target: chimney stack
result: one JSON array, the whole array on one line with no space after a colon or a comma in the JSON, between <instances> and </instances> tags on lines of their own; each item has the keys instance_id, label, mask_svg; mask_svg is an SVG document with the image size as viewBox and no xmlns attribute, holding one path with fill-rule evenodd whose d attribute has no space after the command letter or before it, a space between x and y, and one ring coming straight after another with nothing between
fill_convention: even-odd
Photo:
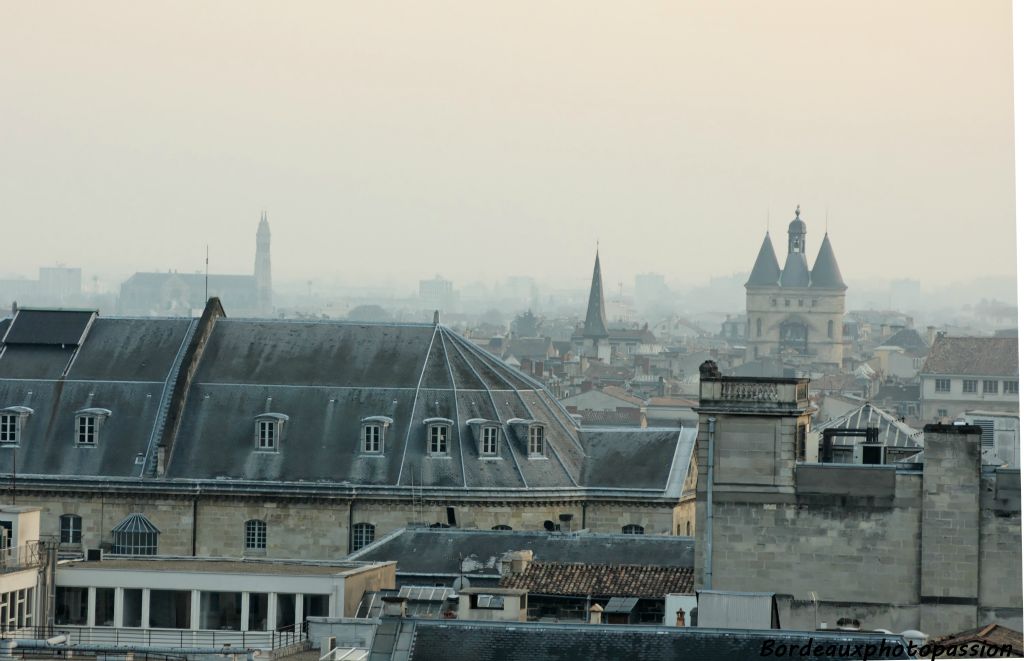
<instances>
[{"instance_id":1,"label":"chimney stack","mask_svg":"<svg viewBox=\"0 0 1024 661\"><path fill-rule=\"evenodd\" d=\"M604 610L599 604L595 603L590 607L589 612L589 624L602 624L603 614Z\"/></svg>"}]
</instances>

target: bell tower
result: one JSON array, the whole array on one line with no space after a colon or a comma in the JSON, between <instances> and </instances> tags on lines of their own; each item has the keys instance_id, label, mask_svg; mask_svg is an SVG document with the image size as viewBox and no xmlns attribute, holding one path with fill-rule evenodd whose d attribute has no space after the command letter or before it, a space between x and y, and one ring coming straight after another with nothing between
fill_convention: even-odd
<instances>
[{"instance_id":1,"label":"bell tower","mask_svg":"<svg viewBox=\"0 0 1024 661\"><path fill-rule=\"evenodd\" d=\"M257 245L254 269L254 275L256 283L257 305L261 314L270 316L273 312L270 246L271 234L266 212L262 211L257 233Z\"/></svg>"}]
</instances>

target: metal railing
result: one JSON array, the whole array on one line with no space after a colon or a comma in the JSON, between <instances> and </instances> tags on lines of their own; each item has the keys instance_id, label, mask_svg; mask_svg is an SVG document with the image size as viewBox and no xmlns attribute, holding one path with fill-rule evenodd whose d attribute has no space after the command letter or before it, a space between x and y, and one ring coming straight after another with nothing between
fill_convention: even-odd
<instances>
[{"instance_id":1,"label":"metal railing","mask_svg":"<svg viewBox=\"0 0 1024 661\"><path fill-rule=\"evenodd\" d=\"M43 560L39 541L33 541L14 547L0 548L0 573L6 573L28 569L40 566Z\"/></svg>"},{"instance_id":2,"label":"metal railing","mask_svg":"<svg viewBox=\"0 0 1024 661\"><path fill-rule=\"evenodd\" d=\"M0 638L31 639L46 639L65 634L69 644L141 645L163 647L236 647L242 650L249 648L272 650L290 646L307 639L307 628L306 623L284 627L275 631L194 630L190 629L157 629L98 627L63 625L0 629Z\"/></svg>"}]
</instances>

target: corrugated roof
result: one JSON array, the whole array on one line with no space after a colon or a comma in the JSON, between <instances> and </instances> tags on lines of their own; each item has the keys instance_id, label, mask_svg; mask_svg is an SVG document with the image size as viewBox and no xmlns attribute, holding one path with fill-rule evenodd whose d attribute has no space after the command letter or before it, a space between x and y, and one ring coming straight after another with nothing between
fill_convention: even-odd
<instances>
[{"instance_id":1,"label":"corrugated roof","mask_svg":"<svg viewBox=\"0 0 1024 661\"><path fill-rule=\"evenodd\" d=\"M703 590L698 595L698 621L701 627L736 629L764 630L773 628L773 605L775 598L773 593L749 593Z\"/></svg>"},{"instance_id":2,"label":"corrugated roof","mask_svg":"<svg viewBox=\"0 0 1024 661\"><path fill-rule=\"evenodd\" d=\"M507 573L500 581L501 588L526 589L532 594L575 596L661 598L670 593L679 594L693 594L693 567L624 564L620 565L602 565L589 563L531 562L521 573Z\"/></svg>"},{"instance_id":3,"label":"corrugated roof","mask_svg":"<svg viewBox=\"0 0 1024 661\"><path fill-rule=\"evenodd\" d=\"M1018 341L1016 337L960 337L938 336L933 344L921 372L922 374L1017 377L1019 372L1018 359Z\"/></svg>"},{"instance_id":4,"label":"corrugated roof","mask_svg":"<svg viewBox=\"0 0 1024 661\"><path fill-rule=\"evenodd\" d=\"M818 424L813 427L813 431L822 432L826 429L854 429L877 428L879 432L878 441L885 446L904 447L922 447L923 433L898 420L893 416L868 402L841 416ZM833 441L835 446L852 445L864 442L861 438L837 436Z\"/></svg>"}]
</instances>

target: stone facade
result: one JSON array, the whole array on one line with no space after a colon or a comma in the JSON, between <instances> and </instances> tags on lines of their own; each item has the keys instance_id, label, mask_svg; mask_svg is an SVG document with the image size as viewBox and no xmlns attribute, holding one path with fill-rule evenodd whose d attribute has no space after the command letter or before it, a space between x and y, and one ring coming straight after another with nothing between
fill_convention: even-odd
<instances>
[{"instance_id":1,"label":"stone facade","mask_svg":"<svg viewBox=\"0 0 1024 661\"><path fill-rule=\"evenodd\" d=\"M807 329L807 354L799 356L800 362L820 364L842 365L843 347L842 329L845 310L845 292L807 288L760 288L748 287L746 298L747 330L746 349L746 361L770 357L779 357L783 349L783 330L794 323Z\"/></svg>"},{"instance_id":2,"label":"stone facade","mask_svg":"<svg viewBox=\"0 0 1024 661\"><path fill-rule=\"evenodd\" d=\"M805 420L804 400L784 396L785 386L799 390L802 379L772 379L777 397L743 402L721 396L730 390L728 378L710 377L703 380L696 458L697 463L695 573L695 587L742 591L767 591L779 594L782 628L813 629L824 622L833 627L840 616L860 619L862 629L919 629L931 635L947 634L994 622L1020 630L1022 622L1021 547L1019 471L983 473L980 462L980 428L961 426L927 426L923 463L873 466L810 463L795 460L796 433ZM714 431L712 546L710 586L706 577L708 453L712 423Z\"/></svg>"}]
</instances>

